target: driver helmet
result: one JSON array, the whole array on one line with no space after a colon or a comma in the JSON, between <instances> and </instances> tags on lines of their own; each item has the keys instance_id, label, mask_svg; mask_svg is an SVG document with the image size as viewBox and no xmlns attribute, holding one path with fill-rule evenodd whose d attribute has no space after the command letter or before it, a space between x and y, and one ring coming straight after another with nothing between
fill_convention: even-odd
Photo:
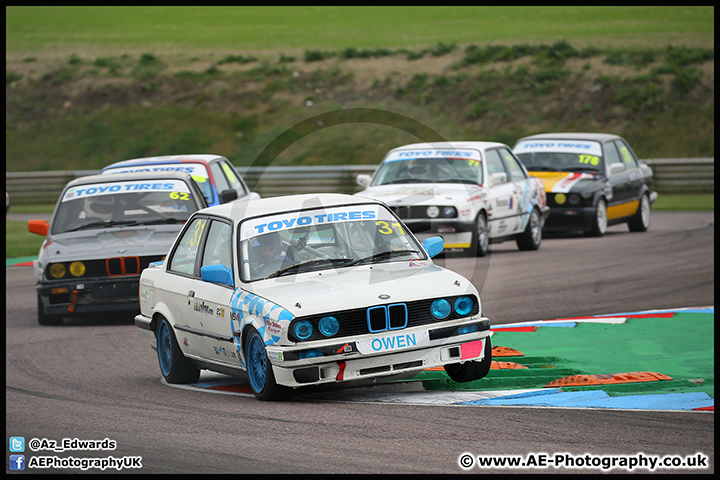
<instances>
[{"instance_id":1,"label":"driver helmet","mask_svg":"<svg viewBox=\"0 0 720 480\"><path fill-rule=\"evenodd\" d=\"M115 198L111 195L99 195L101 196L96 196L85 199L85 206L86 218L94 217L104 220L111 220L115 209Z\"/></svg>"},{"instance_id":2,"label":"driver helmet","mask_svg":"<svg viewBox=\"0 0 720 480\"><path fill-rule=\"evenodd\" d=\"M429 169L427 165L423 163L421 163L417 160L411 160L408 165L408 172L412 177L421 178L427 178L427 176Z\"/></svg>"},{"instance_id":3,"label":"driver helmet","mask_svg":"<svg viewBox=\"0 0 720 480\"><path fill-rule=\"evenodd\" d=\"M252 245L253 249L258 255L258 257L271 258L275 257L280 254L282 243L279 233L275 232L272 232L256 237Z\"/></svg>"}]
</instances>

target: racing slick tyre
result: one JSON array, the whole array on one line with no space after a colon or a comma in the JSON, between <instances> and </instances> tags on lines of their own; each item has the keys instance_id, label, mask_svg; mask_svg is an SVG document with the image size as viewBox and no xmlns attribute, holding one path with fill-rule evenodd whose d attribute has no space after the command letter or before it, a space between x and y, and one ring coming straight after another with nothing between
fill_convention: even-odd
<instances>
[{"instance_id":1,"label":"racing slick tyre","mask_svg":"<svg viewBox=\"0 0 720 480\"><path fill-rule=\"evenodd\" d=\"M490 337L486 337L484 351L484 358L479 361L469 361L462 363L449 364L444 366L445 371L452 380L459 383L464 383L484 378L488 373L490 369L492 361L492 349Z\"/></svg>"},{"instance_id":2,"label":"racing slick tyre","mask_svg":"<svg viewBox=\"0 0 720 480\"><path fill-rule=\"evenodd\" d=\"M632 232L644 232L649 228L650 222L650 201L647 194L643 194L640 200L638 210L628 223L629 230Z\"/></svg>"},{"instance_id":3,"label":"racing slick tyre","mask_svg":"<svg viewBox=\"0 0 720 480\"><path fill-rule=\"evenodd\" d=\"M293 389L288 387L277 385L266 351L263 339L256 330L251 327L246 339L244 349L246 358L247 372L250 384L254 394L259 400L272 401L287 400L291 398L293 393Z\"/></svg>"},{"instance_id":4,"label":"racing slick tyre","mask_svg":"<svg viewBox=\"0 0 720 480\"><path fill-rule=\"evenodd\" d=\"M43 326L51 326L60 325L64 323L62 317L48 316L50 315L45 314L42 300L39 294L38 293L37 297L38 323Z\"/></svg>"},{"instance_id":5,"label":"racing slick tyre","mask_svg":"<svg viewBox=\"0 0 720 480\"><path fill-rule=\"evenodd\" d=\"M156 333L157 341L157 350L159 365L164 378L168 383L175 384L184 384L196 382L199 378L200 374L200 370L189 360L185 357L180 349L171 326L165 318L161 317Z\"/></svg>"},{"instance_id":6,"label":"racing slick tyre","mask_svg":"<svg viewBox=\"0 0 720 480\"><path fill-rule=\"evenodd\" d=\"M604 199L600 198L596 204L594 217L590 229L584 232L586 236L590 236L599 237L605 234L607 227L607 207Z\"/></svg>"},{"instance_id":7,"label":"racing slick tyre","mask_svg":"<svg viewBox=\"0 0 720 480\"><path fill-rule=\"evenodd\" d=\"M517 237L516 241L517 245L520 250L537 250L540 246L542 238L542 229L540 213L537 209L533 208L525 231Z\"/></svg>"},{"instance_id":8,"label":"racing slick tyre","mask_svg":"<svg viewBox=\"0 0 720 480\"><path fill-rule=\"evenodd\" d=\"M484 214L480 213L477 217L475 224L475 228L472 234L471 246L469 252L471 256L484 257L488 255L489 251L489 234L487 220Z\"/></svg>"}]
</instances>

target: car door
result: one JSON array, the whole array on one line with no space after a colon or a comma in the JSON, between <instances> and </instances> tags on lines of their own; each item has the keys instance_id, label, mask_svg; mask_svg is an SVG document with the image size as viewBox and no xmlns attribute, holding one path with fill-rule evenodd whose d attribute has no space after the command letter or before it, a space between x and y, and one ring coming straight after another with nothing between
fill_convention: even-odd
<instances>
[{"instance_id":1,"label":"car door","mask_svg":"<svg viewBox=\"0 0 720 480\"><path fill-rule=\"evenodd\" d=\"M606 141L603 146L607 169L608 180L612 190L612 198L608 198L607 215L608 222L609 221L631 215L637 210L637 198L633 196L633 177L639 174L638 169L629 164L624 161L614 141Z\"/></svg>"},{"instance_id":2,"label":"car door","mask_svg":"<svg viewBox=\"0 0 720 480\"><path fill-rule=\"evenodd\" d=\"M513 185L513 207L516 211L517 219L515 223L515 232L520 232L524 230L532 211L533 203L536 199L532 192L538 187L536 183L532 181L526 171L509 149L501 148L498 150L502 157L509 175L510 181Z\"/></svg>"},{"instance_id":3,"label":"car door","mask_svg":"<svg viewBox=\"0 0 720 480\"><path fill-rule=\"evenodd\" d=\"M197 271L197 257L208 221L208 217L195 217L192 221L181 233L177 244L171 252L167 261L167 275L163 276L162 285L155 285L157 290L162 290L162 294L156 294L157 301L164 301L172 314L174 322L173 326L176 331L177 340L184 352L191 355L202 356L202 344L199 333L193 329L193 308L192 299L189 293Z\"/></svg>"},{"instance_id":4,"label":"car door","mask_svg":"<svg viewBox=\"0 0 720 480\"><path fill-rule=\"evenodd\" d=\"M644 183L643 173L638 160L634 153L624 140L619 139L614 141L614 142L620 153L620 156L629 173L630 189L630 199L639 199Z\"/></svg>"},{"instance_id":5,"label":"car door","mask_svg":"<svg viewBox=\"0 0 720 480\"><path fill-rule=\"evenodd\" d=\"M509 173L498 149L489 149L484 153L489 177L486 183L489 193L489 213L488 217L490 230L490 237L494 238L512 234L516 231L518 227L516 183L512 181Z\"/></svg>"},{"instance_id":6,"label":"car door","mask_svg":"<svg viewBox=\"0 0 720 480\"><path fill-rule=\"evenodd\" d=\"M210 218L198 255L198 262L196 274L188 286L189 314L188 326L197 334L201 356L210 361L238 365L237 351L233 346L233 337L230 319L230 302L235 286L202 281L200 268L210 265L224 265L235 272L232 251L232 226L230 220Z\"/></svg>"}]
</instances>

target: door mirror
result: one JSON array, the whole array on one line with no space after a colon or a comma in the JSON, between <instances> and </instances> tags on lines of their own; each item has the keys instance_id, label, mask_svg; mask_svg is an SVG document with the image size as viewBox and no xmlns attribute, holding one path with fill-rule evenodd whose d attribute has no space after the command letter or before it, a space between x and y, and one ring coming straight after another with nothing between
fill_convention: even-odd
<instances>
[{"instance_id":1,"label":"door mirror","mask_svg":"<svg viewBox=\"0 0 720 480\"><path fill-rule=\"evenodd\" d=\"M232 269L222 264L216 265L209 265L201 267L201 277L202 281L224 285L234 286Z\"/></svg>"},{"instance_id":2,"label":"door mirror","mask_svg":"<svg viewBox=\"0 0 720 480\"><path fill-rule=\"evenodd\" d=\"M609 165L609 174L612 175L620 172L625 170L625 165L621 163L614 163Z\"/></svg>"},{"instance_id":3,"label":"door mirror","mask_svg":"<svg viewBox=\"0 0 720 480\"><path fill-rule=\"evenodd\" d=\"M47 236L49 229L49 223L45 220L28 220L28 228L29 232L43 236Z\"/></svg>"},{"instance_id":4,"label":"door mirror","mask_svg":"<svg viewBox=\"0 0 720 480\"><path fill-rule=\"evenodd\" d=\"M490 178L490 186L493 186L508 182L507 181L507 174L503 172L498 172L493 174L492 174Z\"/></svg>"},{"instance_id":5,"label":"door mirror","mask_svg":"<svg viewBox=\"0 0 720 480\"><path fill-rule=\"evenodd\" d=\"M444 242L442 237L436 236L425 239L423 243L423 247L431 258L436 256L443 251L444 247Z\"/></svg>"},{"instance_id":6,"label":"door mirror","mask_svg":"<svg viewBox=\"0 0 720 480\"><path fill-rule=\"evenodd\" d=\"M227 203L237 199L238 198L237 191L232 189L225 189L227 190L223 190L220 194L220 202L223 203Z\"/></svg>"},{"instance_id":7,"label":"door mirror","mask_svg":"<svg viewBox=\"0 0 720 480\"><path fill-rule=\"evenodd\" d=\"M369 185L371 180L371 176L366 174L359 174L361 175L357 175L356 180L358 185L366 189Z\"/></svg>"}]
</instances>

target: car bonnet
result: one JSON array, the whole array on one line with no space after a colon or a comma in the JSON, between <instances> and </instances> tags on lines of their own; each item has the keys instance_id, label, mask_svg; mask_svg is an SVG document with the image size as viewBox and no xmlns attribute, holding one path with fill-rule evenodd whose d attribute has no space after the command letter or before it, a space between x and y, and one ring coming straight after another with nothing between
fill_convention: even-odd
<instances>
[{"instance_id":1,"label":"car bonnet","mask_svg":"<svg viewBox=\"0 0 720 480\"><path fill-rule=\"evenodd\" d=\"M468 198L475 196L483 188L478 185L464 184L390 184L370 187L356 195L380 200L389 205L429 205L466 203Z\"/></svg>"},{"instance_id":2,"label":"car bonnet","mask_svg":"<svg viewBox=\"0 0 720 480\"><path fill-rule=\"evenodd\" d=\"M49 262L58 261L87 260L109 258L120 256L138 256L161 255L167 254L183 224L176 225L162 225L151 228L144 227L136 228L128 227L98 230L97 229L53 235L49 238L50 242L46 244L43 254L43 259Z\"/></svg>"},{"instance_id":3,"label":"car bonnet","mask_svg":"<svg viewBox=\"0 0 720 480\"><path fill-rule=\"evenodd\" d=\"M292 312L296 316L303 316L391 303L399 303L422 299L456 295L473 294L477 295L477 291L468 280L456 273L436 266L429 260L406 260L386 264L382 263L362 266L318 271L254 282L248 290L277 304Z\"/></svg>"}]
</instances>

